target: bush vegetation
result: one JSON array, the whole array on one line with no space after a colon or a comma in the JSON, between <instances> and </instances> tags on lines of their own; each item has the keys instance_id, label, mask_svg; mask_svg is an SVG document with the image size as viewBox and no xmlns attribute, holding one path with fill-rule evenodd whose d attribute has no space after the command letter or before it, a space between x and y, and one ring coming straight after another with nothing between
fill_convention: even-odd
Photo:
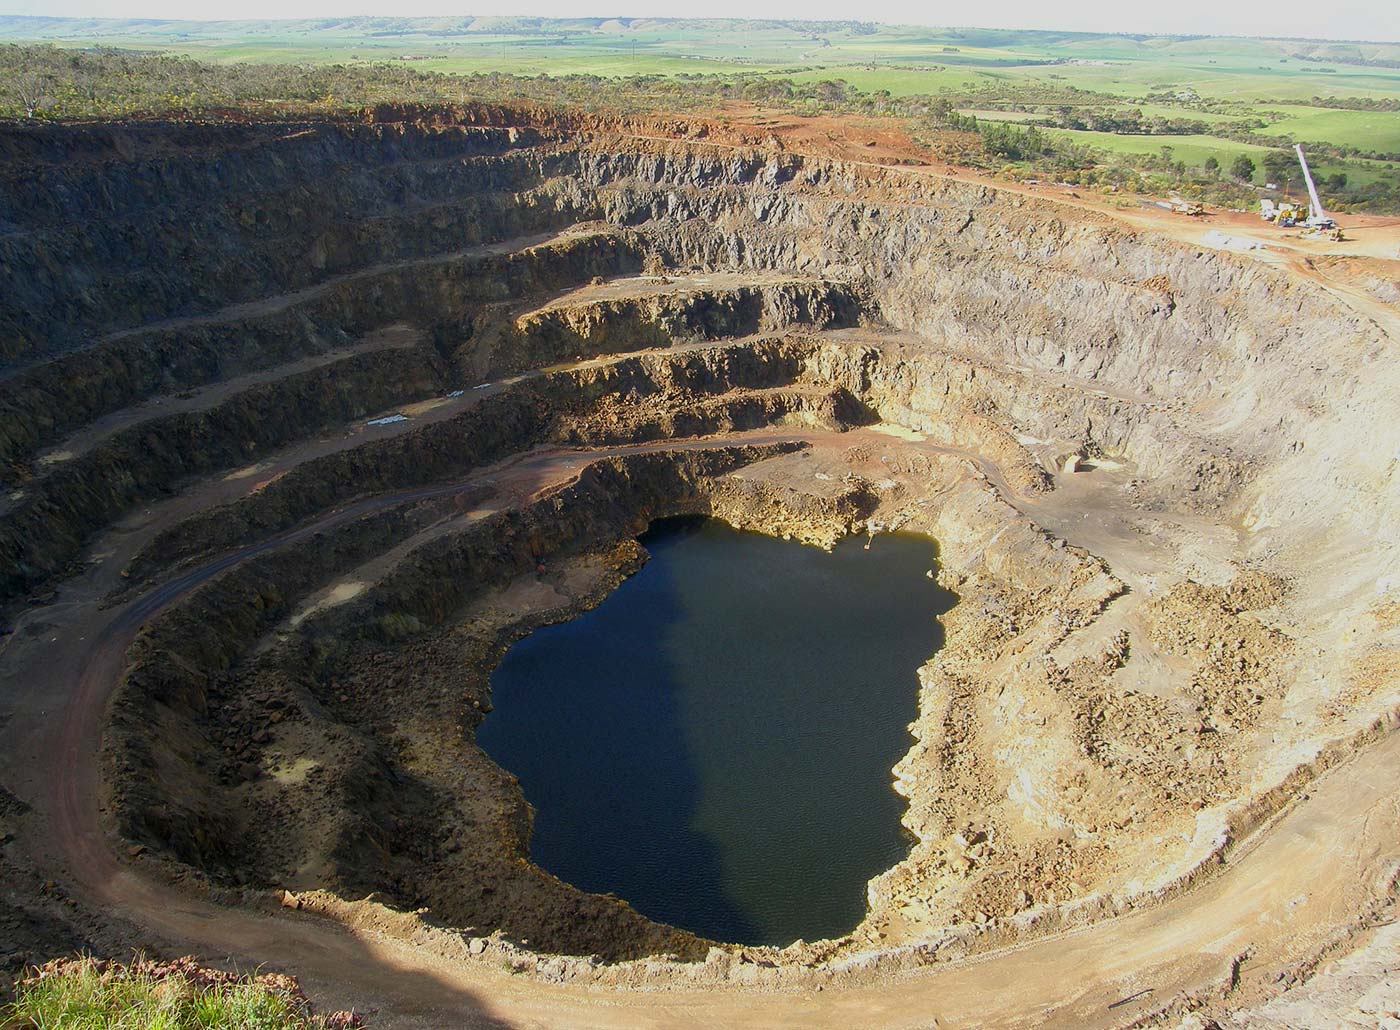
<instances>
[{"instance_id":1,"label":"bush vegetation","mask_svg":"<svg viewBox=\"0 0 1400 1030\"><path fill-rule=\"evenodd\" d=\"M342 1030L363 1025L349 1012L316 1017L293 979L272 973L248 977L200 967L192 957L165 963L139 958L125 964L85 957L57 960L31 970L16 986L14 1002L0 1010L0 1027L4 1030Z\"/></svg>"},{"instance_id":2,"label":"bush vegetation","mask_svg":"<svg viewBox=\"0 0 1400 1030\"><path fill-rule=\"evenodd\" d=\"M595 111L642 112L711 112L734 100L811 115L867 115L906 119L914 136L940 158L995 173L1151 193L1170 191L1230 206L1251 206L1257 197L1252 176L1238 160L1225 175L1218 161L1194 167L1174 157L1169 144L1155 153L1111 152L1044 131L1074 122L1132 135L1170 137L1200 129L1198 119L1161 119L1081 110L1099 95L1069 87L1050 88L1041 96L1018 92L1017 110L1052 112L1026 125L980 119L958 111L958 107L1010 103L986 93L894 96L888 90L861 91L838 79L801 81L765 73L646 75L622 77L435 73L388 61L370 64L204 63L178 55L97 47L86 49L11 44L0 46L0 118L66 120L243 115L266 118L346 115L382 104L457 104L484 101L539 102ZM1365 183L1334 175L1323 183L1326 202L1337 210L1400 211L1400 173L1391 165ZM1270 181L1292 185L1297 169L1287 140L1261 139L1246 125L1229 129L1245 141L1273 147L1262 163ZM1318 158L1347 156L1324 145L1309 150Z\"/></svg>"}]
</instances>

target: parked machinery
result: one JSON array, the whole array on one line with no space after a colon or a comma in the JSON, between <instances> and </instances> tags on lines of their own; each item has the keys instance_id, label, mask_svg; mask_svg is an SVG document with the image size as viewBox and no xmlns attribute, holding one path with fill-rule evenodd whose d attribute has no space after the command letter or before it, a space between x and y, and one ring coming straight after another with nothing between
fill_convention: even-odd
<instances>
[{"instance_id":1,"label":"parked machinery","mask_svg":"<svg viewBox=\"0 0 1400 1030\"><path fill-rule=\"evenodd\" d=\"M1335 240L1343 239L1342 233L1335 220L1325 212L1313 179L1301 143L1295 147L1311 202L1305 210L1302 205L1290 201L1276 202L1270 199L1261 200L1260 214L1262 219L1282 227L1303 226L1300 236L1313 238L1320 237Z\"/></svg>"}]
</instances>

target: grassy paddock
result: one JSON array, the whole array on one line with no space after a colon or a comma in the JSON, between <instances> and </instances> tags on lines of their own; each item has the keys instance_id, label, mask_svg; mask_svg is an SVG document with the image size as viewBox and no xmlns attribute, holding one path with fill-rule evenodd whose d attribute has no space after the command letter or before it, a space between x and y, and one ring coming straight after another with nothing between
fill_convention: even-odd
<instances>
[{"instance_id":1,"label":"grassy paddock","mask_svg":"<svg viewBox=\"0 0 1400 1030\"><path fill-rule=\"evenodd\" d=\"M531 99L625 110L708 111L737 99L814 114L887 114L908 118L922 139L968 127L948 117L949 108L974 113L982 123L1045 120L1054 125L1126 126L1130 112L1202 130L1194 135L1128 135L1056 127L1045 131L1039 153L989 146L983 167L1000 167L1004 158L1029 164L1040 176L1082 170L1104 161L1169 178L1172 189L1199 178L1208 158L1225 168L1243 154L1262 167L1263 157L1293 141L1308 144L1313 166L1351 210L1400 211L1400 177L1387 159L1400 153L1400 43L1352 43L1262 38L1141 36L794 21L469 17L214 22L0 17L0 117L24 111L16 83L37 65L54 79L46 114L52 118L99 117L257 105L274 96L286 106L337 112L386 101L459 102L469 99ZM28 57L5 41L48 40L63 48ZM191 55L205 64L192 69L139 54ZM70 66L104 66L97 72L70 73ZM1161 158L1169 146L1175 169Z\"/></svg>"},{"instance_id":2,"label":"grassy paddock","mask_svg":"<svg viewBox=\"0 0 1400 1030\"><path fill-rule=\"evenodd\" d=\"M1261 169L1256 175L1256 181L1263 181L1262 160L1271 148L1200 135L1129 135L1053 128L1041 130L1056 138L1090 146L1109 154L1132 156L1159 155L1164 147L1171 148L1172 159L1185 162L1190 168L1200 168L1208 157L1214 156L1223 168L1227 168L1237 155L1248 155ZM1344 173L1353 184L1375 183L1389 166L1386 162L1352 158L1344 159L1328 159L1311 157L1309 163L1314 175L1320 179L1335 173Z\"/></svg>"},{"instance_id":3,"label":"grassy paddock","mask_svg":"<svg viewBox=\"0 0 1400 1030\"><path fill-rule=\"evenodd\" d=\"M1164 146L1170 148L1174 158L1193 166L1201 165L1207 157L1214 156L1223 164L1227 164L1239 154L1246 154L1258 163L1270 148L1248 143L1242 143L1201 135L1133 135L1066 129L1044 129L1046 133L1075 143L1086 144L1113 154L1159 154Z\"/></svg>"},{"instance_id":4,"label":"grassy paddock","mask_svg":"<svg viewBox=\"0 0 1400 1030\"><path fill-rule=\"evenodd\" d=\"M14 1002L0 1010L0 1030L342 1030L363 1025L354 1014L341 1012L325 1016L314 1015L294 979L274 973L248 977L200 967L192 957L166 963L138 958L127 964L84 957L56 960L31 971L17 984Z\"/></svg>"},{"instance_id":5,"label":"grassy paddock","mask_svg":"<svg viewBox=\"0 0 1400 1030\"><path fill-rule=\"evenodd\" d=\"M1271 120L1263 131L1270 134L1287 135L1299 141L1321 141L1385 153L1400 153L1400 112L1354 111L1317 108L1305 106L1276 106L1275 110L1282 116ZM1263 108L1271 105L1257 105Z\"/></svg>"}]
</instances>

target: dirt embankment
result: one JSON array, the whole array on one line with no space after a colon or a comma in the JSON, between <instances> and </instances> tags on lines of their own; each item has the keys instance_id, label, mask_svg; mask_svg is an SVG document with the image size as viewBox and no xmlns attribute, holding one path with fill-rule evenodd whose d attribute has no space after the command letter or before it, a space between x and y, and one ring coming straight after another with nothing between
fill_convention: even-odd
<instances>
[{"instance_id":1,"label":"dirt embankment","mask_svg":"<svg viewBox=\"0 0 1400 1030\"><path fill-rule=\"evenodd\" d=\"M668 345L671 340L731 337L803 324L819 328L856 324L861 304L845 287L821 282L728 287L641 302L620 301L617 311L560 307L515 317L523 299L596 278L598 269L621 272L637 261L638 241L605 231L559 239L510 255L487 255L449 265L389 270L291 301L270 313L134 336L45 365L14 381L1 402L15 417L0 434L0 451L11 448L11 470L22 486L12 494L0 540L0 600L36 588L67 567L91 533L136 504L170 490L182 477L238 467L315 431L431 396L467 388L480 378L539 368L565 359ZM440 342L443 358L427 347L399 353L367 353L243 391L202 412L147 418L68 462L31 465L29 456L64 429L148 398L220 380L235 372L341 348L366 328L402 318L427 327Z\"/></svg>"},{"instance_id":2,"label":"dirt embankment","mask_svg":"<svg viewBox=\"0 0 1400 1030\"><path fill-rule=\"evenodd\" d=\"M27 486L8 508L0 537L0 597L10 597L45 582L69 566L88 536L135 505L166 493L186 478L246 464L294 440L402 402L420 399L443 390L444 368L433 352L421 349L369 353L240 392L204 411L155 418L118 432L83 454L54 464L51 471Z\"/></svg>"},{"instance_id":3,"label":"dirt embankment","mask_svg":"<svg viewBox=\"0 0 1400 1030\"><path fill-rule=\"evenodd\" d=\"M677 354L625 358L607 365L546 373L514 384L446 421L306 462L254 494L224 508L208 511L174 526L151 543L130 567L131 579L138 584L175 563L233 548L286 530L311 515L367 494L413 488L450 480L548 441L582 446L701 435L752 428L804 411L836 423L864 418L858 403L835 388L804 377L804 360L814 343L798 339L775 339Z\"/></svg>"},{"instance_id":4,"label":"dirt embankment","mask_svg":"<svg viewBox=\"0 0 1400 1030\"><path fill-rule=\"evenodd\" d=\"M12 222L22 229L0 240L0 258L12 270L0 324L4 329L0 358L6 364L46 357L110 332L173 316L197 315L299 288L380 263L407 260L554 229L591 217L559 192L549 155L508 130L422 132L349 125L321 125L275 129L212 125L203 127L7 131L0 150L25 153L21 163L6 162L0 184Z\"/></svg>"},{"instance_id":5,"label":"dirt embankment","mask_svg":"<svg viewBox=\"0 0 1400 1030\"><path fill-rule=\"evenodd\" d=\"M305 355L329 351L370 330L403 321L441 332L452 326L463 336L483 303L544 294L601 276L639 269L643 255L637 238L624 232L605 230L525 238L512 246L454 251L416 261L368 268L304 291L283 293L269 283L270 298L205 317L179 319L130 332L23 371L4 383L0 457L18 464L71 429L155 395L201 386L244 371L276 365Z\"/></svg>"}]
</instances>

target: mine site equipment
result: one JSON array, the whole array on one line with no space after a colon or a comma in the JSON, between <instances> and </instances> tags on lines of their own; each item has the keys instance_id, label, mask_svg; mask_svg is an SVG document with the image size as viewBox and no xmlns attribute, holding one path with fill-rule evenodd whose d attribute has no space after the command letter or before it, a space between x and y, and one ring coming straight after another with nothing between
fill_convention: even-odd
<instances>
[{"instance_id":1,"label":"mine site equipment","mask_svg":"<svg viewBox=\"0 0 1400 1030\"><path fill-rule=\"evenodd\" d=\"M1304 226L1301 236L1311 238L1324 237L1335 240L1344 238L1335 220L1326 214L1315 185L1301 143L1295 147L1311 202L1306 209L1300 204L1289 201L1277 202L1267 198L1260 201L1260 216L1262 220L1284 227Z\"/></svg>"},{"instance_id":2,"label":"mine site equipment","mask_svg":"<svg viewBox=\"0 0 1400 1030\"><path fill-rule=\"evenodd\" d=\"M1174 194L1169 200L1150 202L1151 206L1155 206L1164 210L1193 217L1200 217L1206 214L1204 205L1199 202L1186 200Z\"/></svg>"},{"instance_id":3,"label":"mine site equipment","mask_svg":"<svg viewBox=\"0 0 1400 1030\"><path fill-rule=\"evenodd\" d=\"M1296 144L1295 148L1302 170L1310 198L1310 207L1308 217L1304 224L1307 228L1320 230L1331 229L1336 226L1335 221L1326 214L1317 191L1301 144Z\"/></svg>"},{"instance_id":4,"label":"mine site equipment","mask_svg":"<svg viewBox=\"0 0 1400 1030\"><path fill-rule=\"evenodd\" d=\"M1265 221L1270 222L1284 228L1292 227L1306 221L1306 209L1301 205L1291 201L1276 202L1267 198L1261 201L1261 218Z\"/></svg>"},{"instance_id":5,"label":"mine site equipment","mask_svg":"<svg viewBox=\"0 0 1400 1030\"><path fill-rule=\"evenodd\" d=\"M1171 208L1174 212L1186 215L1192 217L1202 217L1205 213L1204 205L1198 202L1175 199Z\"/></svg>"}]
</instances>

